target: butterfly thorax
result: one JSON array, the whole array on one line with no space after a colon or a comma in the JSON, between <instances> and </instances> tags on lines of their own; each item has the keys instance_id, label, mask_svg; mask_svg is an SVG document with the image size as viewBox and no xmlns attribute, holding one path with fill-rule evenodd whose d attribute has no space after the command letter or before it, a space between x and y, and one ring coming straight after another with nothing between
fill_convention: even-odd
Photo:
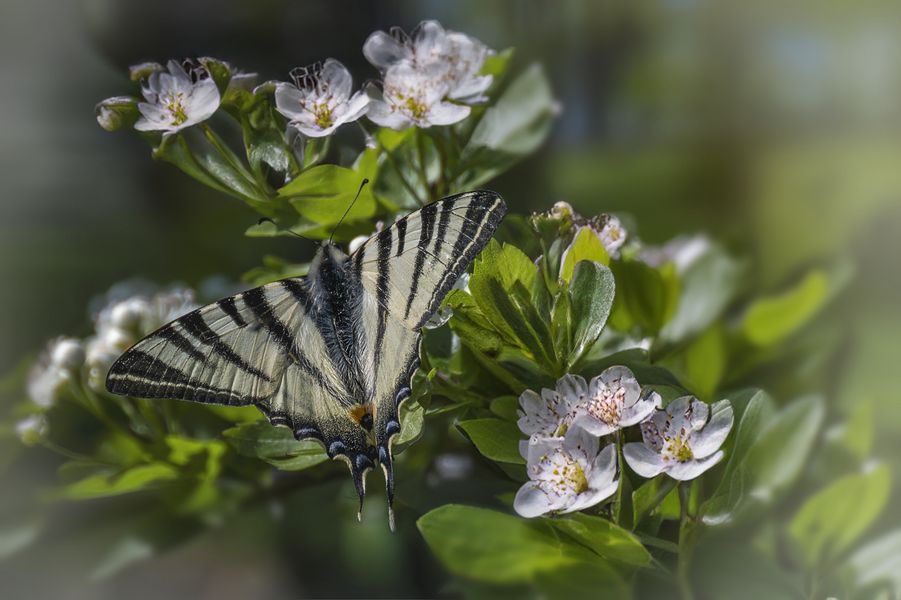
<instances>
[{"instance_id":1,"label":"butterfly thorax","mask_svg":"<svg viewBox=\"0 0 901 600\"><path fill-rule=\"evenodd\" d=\"M370 405L372 393L359 358L362 354L367 342L363 327L358 317L360 304L363 298L363 289L358 278L354 277L350 270L349 256L332 243L324 242L311 263L308 281L311 302L310 311L320 330L331 361L344 384L349 397L336 399L346 405Z\"/></svg>"}]
</instances>

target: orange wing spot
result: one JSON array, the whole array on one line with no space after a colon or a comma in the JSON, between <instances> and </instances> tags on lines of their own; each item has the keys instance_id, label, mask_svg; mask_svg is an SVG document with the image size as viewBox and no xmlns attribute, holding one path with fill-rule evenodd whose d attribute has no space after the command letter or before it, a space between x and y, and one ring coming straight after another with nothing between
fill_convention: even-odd
<instances>
[{"instance_id":1,"label":"orange wing spot","mask_svg":"<svg viewBox=\"0 0 901 600\"><path fill-rule=\"evenodd\" d=\"M349 409L349 413L352 420L368 431L372 429L373 419L373 409L371 404L359 404Z\"/></svg>"}]
</instances>

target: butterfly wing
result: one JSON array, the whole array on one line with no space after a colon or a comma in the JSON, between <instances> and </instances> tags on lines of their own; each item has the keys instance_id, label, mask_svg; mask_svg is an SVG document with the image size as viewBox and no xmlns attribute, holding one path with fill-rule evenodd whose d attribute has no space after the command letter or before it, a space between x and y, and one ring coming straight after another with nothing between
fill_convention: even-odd
<instances>
[{"instance_id":1,"label":"butterfly wing","mask_svg":"<svg viewBox=\"0 0 901 600\"><path fill-rule=\"evenodd\" d=\"M506 205L498 194L486 191L476 191L452 196L428 205L398 221L371 238L351 256L351 267L364 289L363 325L373 341L367 348L363 361L371 366L374 384L374 430L379 460L386 474L389 501L393 493L393 474L391 462L391 438L400 430L398 414L400 403L410 395L410 379L418 364L419 330L436 310L459 277L492 236L506 211Z\"/></svg>"},{"instance_id":2,"label":"butterfly wing","mask_svg":"<svg viewBox=\"0 0 901 600\"><path fill-rule=\"evenodd\" d=\"M307 282L303 279L287 279L243 292L198 309L164 326L137 343L115 362L107 376L107 389L113 393L148 398L170 398L233 405L256 405L274 424L289 426L298 439L314 437L323 442L330 456L354 456L368 451L369 444L364 433L348 416L348 407L353 403L342 376L325 357L327 351L324 338L313 314Z\"/></svg>"}]
</instances>

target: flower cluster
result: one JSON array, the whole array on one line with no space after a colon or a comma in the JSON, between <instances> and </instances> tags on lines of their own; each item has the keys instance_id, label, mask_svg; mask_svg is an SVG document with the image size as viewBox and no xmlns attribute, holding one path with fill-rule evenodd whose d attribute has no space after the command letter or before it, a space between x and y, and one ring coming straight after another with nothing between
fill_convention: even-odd
<instances>
[{"instance_id":1,"label":"flower cluster","mask_svg":"<svg viewBox=\"0 0 901 600\"><path fill-rule=\"evenodd\" d=\"M378 125L398 129L413 125L424 128L434 125L449 125L465 119L471 112L468 105L486 101L484 93L493 81L492 76L479 74L491 50L477 40L460 32L446 31L437 21L424 21L409 36L397 27L387 33L382 31L374 32L365 42L363 52L367 59L380 70L383 76L382 91L371 88L373 99L369 111L369 118Z\"/></svg>"},{"instance_id":2,"label":"flower cluster","mask_svg":"<svg viewBox=\"0 0 901 600\"><path fill-rule=\"evenodd\" d=\"M381 88L375 85L354 92L351 74L343 64L333 58L291 71L290 82L269 81L252 90L252 97L259 99L274 91L274 109L288 121L287 139L298 133L309 138L329 137L341 125L353 122L366 115L376 125L398 129L414 126L450 125L465 119L470 113L470 105L487 101L485 93L493 80L493 76L481 74L486 58L493 52L478 40L459 32L445 30L437 21L424 21L409 36L398 28L374 32L364 43L363 54L382 74ZM237 88L248 89L256 75L240 73L226 63L209 57L179 61L171 60L164 66L151 62L133 66L130 70L133 80L140 80L142 99L125 96L110 97L96 106L97 122L108 131L118 129L125 120L124 116L136 108L135 130L161 133L164 138L205 121L214 115L225 102L231 90Z\"/></svg>"},{"instance_id":3,"label":"flower cluster","mask_svg":"<svg viewBox=\"0 0 901 600\"><path fill-rule=\"evenodd\" d=\"M555 390L543 389L540 394L528 389L520 397L519 429L530 437L520 443L520 452L527 462L529 481L521 487L514 501L514 509L525 518L548 513L567 513L593 506L612 496L619 484L615 444L601 445L601 438L615 434L619 443L620 430L635 425L640 425L643 441L624 444L623 451L626 462L639 476L652 477L664 472L676 480L693 479L717 463L724 456L720 448L732 427L733 415L729 402L725 400L711 406L689 396L675 400L662 410L662 398L654 391L644 393L631 370L623 366L613 366L587 382L580 376L568 374L558 380Z\"/></svg>"}]
</instances>

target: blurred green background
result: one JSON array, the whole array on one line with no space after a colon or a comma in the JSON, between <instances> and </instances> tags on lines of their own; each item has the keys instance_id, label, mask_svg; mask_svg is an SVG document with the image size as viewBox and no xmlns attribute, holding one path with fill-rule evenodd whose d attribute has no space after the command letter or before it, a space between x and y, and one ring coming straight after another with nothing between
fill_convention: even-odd
<instances>
[{"instance_id":1,"label":"blurred green background","mask_svg":"<svg viewBox=\"0 0 901 600\"><path fill-rule=\"evenodd\" d=\"M359 81L376 75L359 52L367 33L397 24L409 29L423 18L437 18L448 28L468 32L496 49L515 46L521 63L538 60L545 66L563 110L548 145L493 184L516 213L544 209L564 199L585 215L605 211L632 215L632 233L655 243L681 233L706 232L752 260L748 284L776 293L811 266L846 258L855 272L850 288L819 322L824 336L839 336L844 351L825 369L812 354L810 374L838 413L873 402L877 424L875 455L891 463L897 483L901 461L901 317L901 268L901 4L885 1L840 2L804 0L791 3L685 0L647 2L539 1L382 2L247 0L180 2L3 0L0 22L0 179L3 191L0 212L0 372L6 372L56 334L86 334L89 300L116 282L133 277L198 286L212 274L235 280L271 253L300 261L310 248L297 240L244 238L243 232L257 216L237 201L227 201L167 165L153 162L137 136L108 134L96 125L94 103L128 89L128 64L191 55L212 55L261 74L261 79L283 78L290 68L332 56L346 63ZM391 542L375 513L360 526L328 507L336 484L326 483L317 491L246 515L160 557L140 563L112 579L85 583L92 574L79 558L93 539L61 538L40 563L17 561L0 565L0 597L271 597L422 594L436 590L428 578L437 568L425 548ZM884 529L899 523L898 507L882 518ZM761 385L790 387L793 377L775 377ZM267 518L270 509L291 515L280 521ZM336 568L349 560L359 565L349 573ZM18 516L0 511L2 524ZM48 465L34 464L35 478Z\"/></svg>"}]
</instances>

